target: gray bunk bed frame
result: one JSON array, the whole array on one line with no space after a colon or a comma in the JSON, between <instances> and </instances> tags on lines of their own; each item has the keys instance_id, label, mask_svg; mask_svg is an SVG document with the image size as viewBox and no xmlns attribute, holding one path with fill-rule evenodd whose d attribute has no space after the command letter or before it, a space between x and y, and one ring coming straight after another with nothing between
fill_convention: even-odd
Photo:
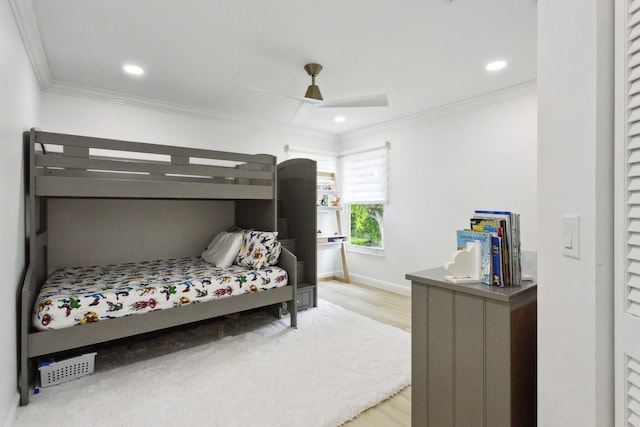
<instances>
[{"instance_id":1,"label":"gray bunk bed frame","mask_svg":"<svg viewBox=\"0 0 640 427\"><path fill-rule=\"evenodd\" d=\"M25 275L20 294L19 351L18 382L21 406L29 403L30 381L35 380L35 358L42 356L212 318L251 309L270 306L276 307L279 315L285 306L290 316L291 327L297 327L297 281L296 256L283 247L278 265L288 272L288 286L265 291L187 305L176 309L161 310L56 330L38 331L32 325L32 312L38 292L47 277L47 198L188 199L219 200L235 200L235 222L239 227L273 230L277 229L277 160L273 155L259 154L255 155L189 148L44 132L33 129L24 133L27 246ZM95 155L95 149L121 151L168 156L170 161L154 161ZM205 165L193 159L234 162L234 166ZM63 148L60 152L46 152L44 143Z\"/></svg>"}]
</instances>

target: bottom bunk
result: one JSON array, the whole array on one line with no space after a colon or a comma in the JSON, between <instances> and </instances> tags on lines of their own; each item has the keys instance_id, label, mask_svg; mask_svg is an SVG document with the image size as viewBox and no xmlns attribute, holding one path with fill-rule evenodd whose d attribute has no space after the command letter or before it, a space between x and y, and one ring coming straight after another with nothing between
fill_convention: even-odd
<instances>
[{"instance_id":1,"label":"bottom bunk","mask_svg":"<svg viewBox=\"0 0 640 427\"><path fill-rule=\"evenodd\" d=\"M243 266L216 267L200 257L181 258L83 267L66 267L58 270L45 282L36 301L33 319L34 326L40 330L58 329L133 315L231 297L246 293L253 293L273 289L287 285L287 272L276 265L260 269L253 269Z\"/></svg>"},{"instance_id":2,"label":"bottom bunk","mask_svg":"<svg viewBox=\"0 0 640 427\"><path fill-rule=\"evenodd\" d=\"M124 338L252 309L274 306L280 316L283 305L290 314L291 327L297 327L296 298L296 257L282 247L277 265L252 270L244 266L214 267L199 257L137 263L130 263L100 267L69 268L56 271L40 289L31 266L27 269L22 296L21 354L19 384L22 406L29 402L29 383L35 379L35 358L117 339Z\"/></svg>"}]
</instances>

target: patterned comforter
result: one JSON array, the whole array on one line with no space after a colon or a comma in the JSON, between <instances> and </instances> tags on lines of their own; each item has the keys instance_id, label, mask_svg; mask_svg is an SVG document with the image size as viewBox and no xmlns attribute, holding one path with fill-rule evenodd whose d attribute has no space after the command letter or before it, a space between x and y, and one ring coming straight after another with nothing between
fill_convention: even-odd
<instances>
[{"instance_id":1,"label":"patterned comforter","mask_svg":"<svg viewBox=\"0 0 640 427\"><path fill-rule=\"evenodd\" d=\"M36 301L33 316L33 324L40 330L57 329L162 309L178 307L203 301L223 298L239 294L256 292L287 285L287 272L275 265L258 270L252 270L236 265L226 268L217 268L198 257L83 267L68 267L55 271L44 284Z\"/></svg>"}]
</instances>

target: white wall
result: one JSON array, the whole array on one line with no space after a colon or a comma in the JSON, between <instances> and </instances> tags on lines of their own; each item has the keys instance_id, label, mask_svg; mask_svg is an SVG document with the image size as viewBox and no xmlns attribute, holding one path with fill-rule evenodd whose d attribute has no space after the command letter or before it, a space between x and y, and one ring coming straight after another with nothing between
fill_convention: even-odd
<instances>
[{"instance_id":1,"label":"white wall","mask_svg":"<svg viewBox=\"0 0 640 427\"><path fill-rule=\"evenodd\" d=\"M404 279L405 274L442 265L449 260L456 249L455 231L469 226L469 219L475 209L510 210L521 214L523 250L537 250L536 169L536 98L535 94L523 95L519 92L517 97L490 104L490 97L427 116L420 120L388 127L365 135L346 135L341 149L390 142L390 201L385 209L384 224L385 229L384 256L378 256L349 252L348 257L350 271L356 280L408 294L410 283Z\"/></svg>"},{"instance_id":2,"label":"white wall","mask_svg":"<svg viewBox=\"0 0 640 427\"><path fill-rule=\"evenodd\" d=\"M7 425L12 418L17 400L17 370L16 305L11 297L17 294L22 278L24 266L25 242L23 181L22 132L36 123L36 114L39 95L39 88L18 31L8 2L2 1L0 6L0 143L2 150L0 157L0 235L2 242L0 246L0 274L3 279L3 291L7 292L4 305L0 312L1 335L3 344L0 349L0 423Z\"/></svg>"},{"instance_id":3,"label":"white wall","mask_svg":"<svg viewBox=\"0 0 640 427\"><path fill-rule=\"evenodd\" d=\"M538 422L541 426L613 426L613 298L613 218L613 2L605 0L574 0L562 2L538 1L538 215L539 221L538 294ZM580 215L580 259L567 258L561 255L561 215Z\"/></svg>"},{"instance_id":4,"label":"white wall","mask_svg":"<svg viewBox=\"0 0 640 427\"><path fill-rule=\"evenodd\" d=\"M179 146L249 153L265 153L276 155L279 161L285 160L284 146L288 144L319 149L335 150L337 142L336 137L312 132L295 131L277 127L252 125L224 119L216 120L168 113L125 105L80 97L44 92L42 98L39 126L44 131L57 132Z\"/></svg>"}]
</instances>

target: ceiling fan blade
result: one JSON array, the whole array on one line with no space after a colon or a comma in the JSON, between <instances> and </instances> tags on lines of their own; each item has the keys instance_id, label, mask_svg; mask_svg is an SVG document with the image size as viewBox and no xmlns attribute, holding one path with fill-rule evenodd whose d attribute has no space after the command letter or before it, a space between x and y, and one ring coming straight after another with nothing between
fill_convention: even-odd
<instances>
[{"instance_id":1,"label":"ceiling fan blade","mask_svg":"<svg viewBox=\"0 0 640 427\"><path fill-rule=\"evenodd\" d=\"M291 121L292 123L296 123L297 122L304 119L308 114L311 108L312 108L312 104L304 101L301 101Z\"/></svg>"},{"instance_id":2,"label":"ceiling fan blade","mask_svg":"<svg viewBox=\"0 0 640 427\"><path fill-rule=\"evenodd\" d=\"M386 94L376 94L372 95L328 101L324 101L311 105L315 108L338 108L361 107L381 107L388 106L388 102Z\"/></svg>"},{"instance_id":3,"label":"ceiling fan blade","mask_svg":"<svg viewBox=\"0 0 640 427\"><path fill-rule=\"evenodd\" d=\"M254 87L249 87L249 89L269 94L288 98L300 101L301 103L314 104L318 104L324 102L315 99L303 97L288 95L268 90L256 88Z\"/></svg>"}]
</instances>

